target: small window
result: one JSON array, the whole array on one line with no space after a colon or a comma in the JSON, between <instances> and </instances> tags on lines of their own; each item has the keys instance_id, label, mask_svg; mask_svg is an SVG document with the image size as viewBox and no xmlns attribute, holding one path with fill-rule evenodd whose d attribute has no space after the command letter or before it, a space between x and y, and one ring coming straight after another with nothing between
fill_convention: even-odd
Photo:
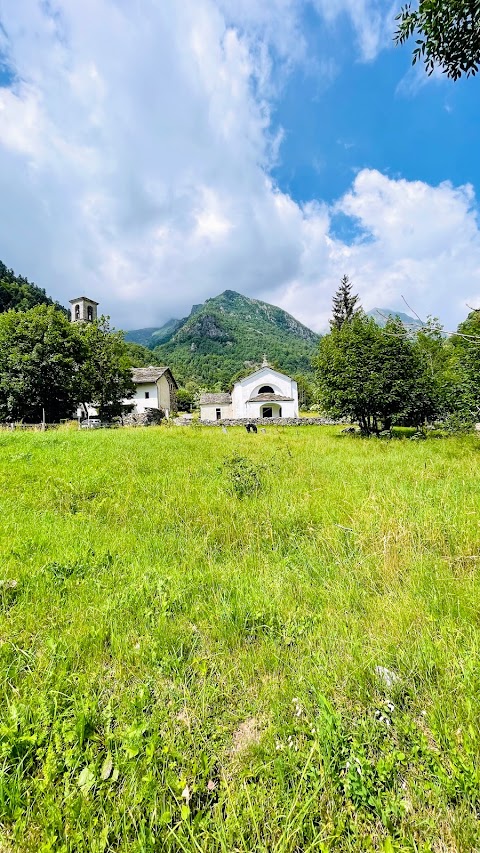
<instances>
[{"instance_id":1,"label":"small window","mask_svg":"<svg viewBox=\"0 0 480 853\"><path fill-rule=\"evenodd\" d=\"M279 411L278 416L280 418L282 418L282 409L283 408L279 407Z\"/></svg>"},{"instance_id":2,"label":"small window","mask_svg":"<svg viewBox=\"0 0 480 853\"><path fill-rule=\"evenodd\" d=\"M150 395L150 394L147 390L145 393L145 399L149 399Z\"/></svg>"},{"instance_id":3,"label":"small window","mask_svg":"<svg viewBox=\"0 0 480 853\"><path fill-rule=\"evenodd\" d=\"M76 320L80 319L80 306L81 305L77 304L75 306L75 318Z\"/></svg>"},{"instance_id":4,"label":"small window","mask_svg":"<svg viewBox=\"0 0 480 853\"><path fill-rule=\"evenodd\" d=\"M92 322L93 320L93 310L92 306L87 306L87 317L88 321Z\"/></svg>"},{"instance_id":5,"label":"small window","mask_svg":"<svg viewBox=\"0 0 480 853\"><path fill-rule=\"evenodd\" d=\"M263 418L273 418L273 411L271 407L263 407Z\"/></svg>"},{"instance_id":6,"label":"small window","mask_svg":"<svg viewBox=\"0 0 480 853\"><path fill-rule=\"evenodd\" d=\"M220 408L216 408L216 420L220 420L221 418L221 410Z\"/></svg>"},{"instance_id":7,"label":"small window","mask_svg":"<svg viewBox=\"0 0 480 853\"><path fill-rule=\"evenodd\" d=\"M272 387L267 385L265 385L260 388L258 393L261 394L267 394L265 393L273 394L274 392Z\"/></svg>"}]
</instances>

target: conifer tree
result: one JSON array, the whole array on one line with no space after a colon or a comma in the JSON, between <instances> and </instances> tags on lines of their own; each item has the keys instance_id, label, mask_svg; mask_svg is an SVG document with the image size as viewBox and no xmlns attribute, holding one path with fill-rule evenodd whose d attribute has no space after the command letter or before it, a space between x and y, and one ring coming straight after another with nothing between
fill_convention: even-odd
<instances>
[{"instance_id":1,"label":"conifer tree","mask_svg":"<svg viewBox=\"0 0 480 853\"><path fill-rule=\"evenodd\" d=\"M332 318L330 322L331 329L341 329L344 323L350 321L361 313L358 295L352 293L352 283L346 274L342 279L339 287L332 301Z\"/></svg>"}]
</instances>

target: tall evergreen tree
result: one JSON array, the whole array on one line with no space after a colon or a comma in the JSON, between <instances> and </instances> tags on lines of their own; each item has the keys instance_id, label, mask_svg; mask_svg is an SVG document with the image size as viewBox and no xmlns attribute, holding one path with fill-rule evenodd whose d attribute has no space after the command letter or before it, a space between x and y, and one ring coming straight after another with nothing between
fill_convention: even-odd
<instances>
[{"instance_id":1,"label":"tall evergreen tree","mask_svg":"<svg viewBox=\"0 0 480 853\"><path fill-rule=\"evenodd\" d=\"M352 284L347 275L344 275L332 301L332 318L330 322L331 330L335 329L340 330L343 324L350 321L361 313L358 295L352 293Z\"/></svg>"}]
</instances>

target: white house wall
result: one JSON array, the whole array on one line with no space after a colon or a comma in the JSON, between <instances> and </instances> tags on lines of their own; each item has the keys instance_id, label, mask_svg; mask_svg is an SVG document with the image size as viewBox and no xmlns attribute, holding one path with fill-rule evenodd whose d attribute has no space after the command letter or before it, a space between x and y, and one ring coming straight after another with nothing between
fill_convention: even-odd
<instances>
[{"instance_id":1,"label":"white house wall","mask_svg":"<svg viewBox=\"0 0 480 853\"><path fill-rule=\"evenodd\" d=\"M216 410L221 409L221 419L231 419L234 417L232 405L228 404L208 405L201 404L201 415L200 413L201 420L212 421L216 421Z\"/></svg>"},{"instance_id":2,"label":"white house wall","mask_svg":"<svg viewBox=\"0 0 480 853\"><path fill-rule=\"evenodd\" d=\"M134 405L134 410L138 413L142 413L148 409L153 408L159 409L158 391L157 384L152 382L153 383L143 383L137 385L134 394L132 398L124 400L124 405L129 406ZM145 392L149 393L149 398L145 399Z\"/></svg>"}]
</instances>

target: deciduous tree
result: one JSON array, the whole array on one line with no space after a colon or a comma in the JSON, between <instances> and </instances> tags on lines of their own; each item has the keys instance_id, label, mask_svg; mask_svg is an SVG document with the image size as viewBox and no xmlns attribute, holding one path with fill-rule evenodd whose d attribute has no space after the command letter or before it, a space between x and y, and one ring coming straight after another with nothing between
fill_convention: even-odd
<instances>
[{"instance_id":1,"label":"deciduous tree","mask_svg":"<svg viewBox=\"0 0 480 853\"><path fill-rule=\"evenodd\" d=\"M47 421L53 422L70 416L80 398L79 367L86 359L86 348L77 330L69 321L65 314L50 306L41 305L24 312L8 311L0 315L0 420L25 420L31 422L41 422L43 409Z\"/></svg>"},{"instance_id":2,"label":"deciduous tree","mask_svg":"<svg viewBox=\"0 0 480 853\"><path fill-rule=\"evenodd\" d=\"M457 80L463 75L469 76L477 73L480 62L480 0L420 0L418 10L412 10L410 2L406 4L395 19L400 22L394 38L397 44L402 44L413 36L417 36L416 45L413 51L413 64L423 60L428 75L431 75L437 66L452 79Z\"/></svg>"},{"instance_id":3,"label":"deciduous tree","mask_svg":"<svg viewBox=\"0 0 480 853\"><path fill-rule=\"evenodd\" d=\"M72 416L79 403L92 403L98 408L100 416L107 419L120 413L122 399L130 397L134 389L129 359L122 333L111 332L107 318L102 318L96 323L72 324L66 315L53 306L41 305L23 312L8 311L0 315L0 420L24 420L28 422L40 422L44 409L47 422L55 422Z\"/></svg>"},{"instance_id":4,"label":"deciduous tree","mask_svg":"<svg viewBox=\"0 0 480 853\"><path fill-rule=\"evenodd\" d=\"M402 323L396 319L390 319L383 330L372 319L362 316L356 316L349 322L344 322L340 329L335 328L320 340L318 356L315 360L321 405L332 417L351 419L358 422L364 435L377 434L381 428L389 429L394 421L420 424L427 416L432 417L435 409L435 401L430 384L408 333Z\"/></svg>"},{"instance_id":5,"label":"deciduous tree","mask_svg":"<svg viewBox=\"0 0 480 853\"><path fill-rule=\"evenodd\" d=\"M111 331L108 317L102 317L94 323L77 324L78 333L85 347L86 355L81 371L81 401L85 407L89 403L94 405L102 419L108 420L122 413L122 400L132 396L135 388L132 378L129 354L121 332Z\"/></svg>"},{"instance_id":6,"label":"deciduous tree","mask_svg":"<svg viewBox=\"0 0 480 853\"><path fill-rule=\"evenodd\" d=\"M458 326L458 334L453 336L451 340L451 368L454 381L455 395L455 407L461 416L467 421L480 421L480 309L471 311L466 320Z\"/></svg>"}]
</instances>

